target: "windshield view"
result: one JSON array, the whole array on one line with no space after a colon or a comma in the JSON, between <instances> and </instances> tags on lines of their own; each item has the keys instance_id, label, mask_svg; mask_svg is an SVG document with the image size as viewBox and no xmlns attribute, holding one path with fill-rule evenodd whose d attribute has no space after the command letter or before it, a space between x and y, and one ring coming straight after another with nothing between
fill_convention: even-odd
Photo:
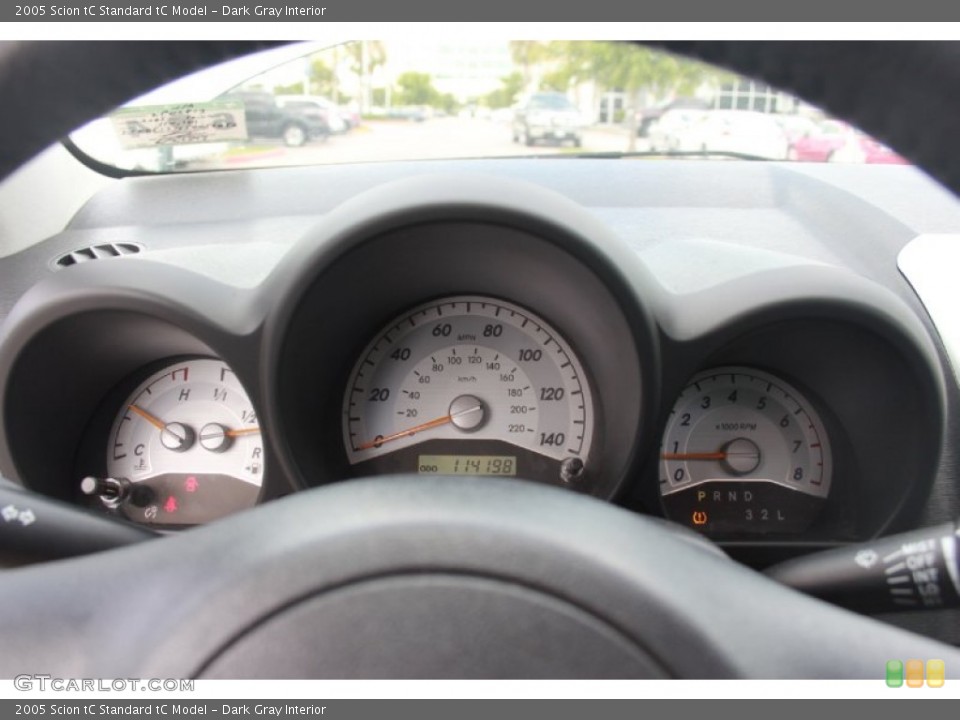
<instances>
[{"instance_id":1,"label":"windshield view","mask_svg":"<svg viewBox=\"0 0 960 720\"><path fill-rule=\"evenodd\" d=\"M140 98L77 131L70 137L82 153L101 163L136 172L164 172L396 160L597 154L645 157L686 156L697 159L745 159L817 162L906 163L882 144L809 105L764 84L697 62L627 43L571 41L518 41L436 42L418 41L357 41L326 48L310 43L271 50L182 79Z\"/></svg>"}]
</instances>

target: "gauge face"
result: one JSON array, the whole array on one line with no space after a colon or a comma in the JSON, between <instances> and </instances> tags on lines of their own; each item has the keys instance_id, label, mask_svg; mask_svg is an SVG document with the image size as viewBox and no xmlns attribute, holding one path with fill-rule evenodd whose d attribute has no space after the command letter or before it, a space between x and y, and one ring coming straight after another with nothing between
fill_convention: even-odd
<instances>
[{"instance_id":1,"label":"gauge face","mask_svg":"<svg viewBox=\"0 0 960 720\"><path fill-rule=\"evenodd\" d=\"M476 296L456 296L420 306L391 321L364 350L352 372L343 403L343 438L348 459L357 474L408 473L511 476L573 486L587 492L595 492L589 458L594 432L593 397L580 361L560 334L530 311L500 300Z\"/></svg>"},{"instance_id":2,"label":"gauge face","mask_svg":"<svg viewBox=\"0 0 960 720\"><path fill-rule=\"evenodd\" d=\"M263 447L255 411L247 394L231 369L221 361L212 359L191 359L171 364L146 378L125 401L114 422L107 451L107 470L110 477L131 482L129 497L116 506L131 520L155 525L191 525L205 522L254 505L259 495L264 466Z\"/></svg>"},{"instance_id":3,"label":"gauge face","mask_svg":"<svg viewBox=\"0 0 960 720\"><path fill-rule=\"evenodd\" d=\"M714 537L748 534L793 534L804 531L814 521L830 491L832 462L827 433L813 406L795 388L773 375L749 368L731 367L712 369L695 376L676 402L663 437L660 466L660 493L667 516Z\"/></svg>"}]
</instances>

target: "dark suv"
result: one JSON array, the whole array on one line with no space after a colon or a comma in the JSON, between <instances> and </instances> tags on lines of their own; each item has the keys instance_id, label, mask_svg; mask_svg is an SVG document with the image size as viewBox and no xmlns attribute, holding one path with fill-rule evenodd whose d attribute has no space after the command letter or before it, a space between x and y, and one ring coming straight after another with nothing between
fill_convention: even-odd
<instances>
[{"instance_id":1,"label":"dark suv","mask_svg":"<svg viewBox=\"0 0 960 720\"><path fill-rule=\"evenodd\" d=\"M228 92L221 99L243 102L247 129L249 137L272 138L280 138L287 146L298 147L315 138L327 138L331 132L326 118L321 112L309 107L298 106L292 107L280 107L273 94L263 91L244 90Z\"/></svg>"}]
</instances>

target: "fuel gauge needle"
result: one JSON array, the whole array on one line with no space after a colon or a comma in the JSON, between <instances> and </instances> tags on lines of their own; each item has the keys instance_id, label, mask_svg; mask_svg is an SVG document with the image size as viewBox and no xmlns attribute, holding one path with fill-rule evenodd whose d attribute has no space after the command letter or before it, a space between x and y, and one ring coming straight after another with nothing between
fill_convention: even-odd
<instances>
[{"instance_id":1,"label":"fuel gauge needle","mask_svg":"<svg viewBox=\"0 0 960 720\"><path fill-rule=\"evenodd\" d=\"M260 433L260 427L249 427L233 430L227 430L224 434L228 437L236 437L245 435L254 434Z\"/></svg>"}]
</instances>

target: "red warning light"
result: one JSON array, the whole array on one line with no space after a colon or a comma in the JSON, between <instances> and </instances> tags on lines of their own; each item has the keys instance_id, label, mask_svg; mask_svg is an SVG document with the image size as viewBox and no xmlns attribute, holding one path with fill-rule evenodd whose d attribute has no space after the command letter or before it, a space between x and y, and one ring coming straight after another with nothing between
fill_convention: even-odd
<instances>
[{"instance_id":1,"label":"red warning light","mask_svg":"<svg viewBox=\"0 0 960 720\"><path fill-rule=\"evenodd\" d=\"M694 524L699 526L707 523L708 519L707 513L704 511L694 511L692 515L692 520Z\"/></svg>"},{"instance_id":2,"label":"red warning light","mask_svg":"<svg viewBox=\"0 0 960 720\"><path fill-rule=\"evenodd\" d=\"M197 491L199 483L195 476L189 476L185 479L184 486L185 491L189 493L193 493Z\"/></svg>"},{"instance_id":3,"label":"red warning light","mask_svg":"<svg viewBox=\"0 0 960 720\"><path fill-rule=\"evenodd\" d=\"M164 504L163 508L165 512L170 513L175 513L178 509L178 504L177 499L173 496L169 496Z\"/></svg>"}]
</instances>

